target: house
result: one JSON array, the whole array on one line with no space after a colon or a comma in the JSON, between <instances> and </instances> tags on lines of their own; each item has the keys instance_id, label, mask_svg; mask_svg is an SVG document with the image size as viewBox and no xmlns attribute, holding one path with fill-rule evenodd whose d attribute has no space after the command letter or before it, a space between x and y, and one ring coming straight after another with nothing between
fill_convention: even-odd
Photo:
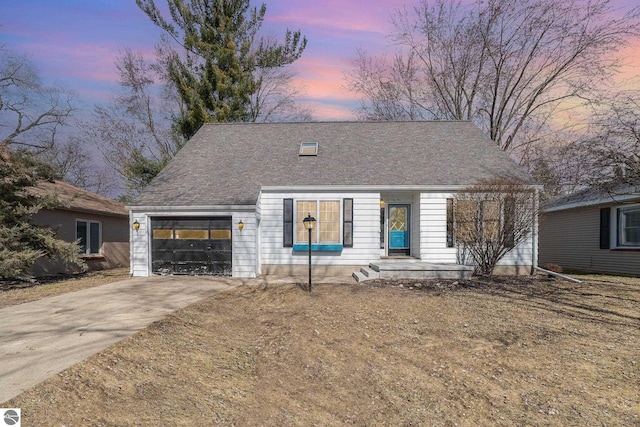
<instances>
[{"instance_id":1,"label":"house","mask_svg":"<svg viewBox=\"0 0 640 427\"><path fill-rule=\"evenodd\" d=\"M311 236L314 274L347 273L375 261L394 257L455 265L459 255L452 238L448 240L453 194L484 179L506 176L532 185L532 179L472 123L463 121L434 121L430 122L351 122L239 124L205 124L129 207L132 223L141 224L131 239L131 273L135 276L175 273L192 274L220 274L242 277L275 274L297 275L306 272L309 237L302 220L309 215L318 220ZM512 250L501 262L503 272L528 273L536 262L537 240L534 232L530 239Z\"/></svg>"},{"instance_id":2,"label":"house","mask_svg":"<svg viewBox=\"0 0 640 427\"><path fill-rule=\"evenodd\" d=\"M60 206L54 209L43 209L32 216L30 222L35 225L51 227L56 233L57 237L65 241L72 242L79 240L79 249L90 271L124 267L129 266L129 239L130 229L128 212L123 204L107 198L76 187L61 181L54 182L42 182L32 192L37 195L44 196L55 195L60 202ZM41 259L30 272L37 276L72 272L59 262Z\"/></svg>"},{"instance_id":3,"label":"house","mask_svg":"<svg viewBox=\"0 0 640 427\"><path fill-rule=\"evenodd\" d=\"M591 188L549 201L543 208L540 217L540 230L539 234L540 248L539 256L542 267L548 263L557 264L566 270L640 276L640 188L618 188L613 193Z\"/></svg>"}]
</instances>

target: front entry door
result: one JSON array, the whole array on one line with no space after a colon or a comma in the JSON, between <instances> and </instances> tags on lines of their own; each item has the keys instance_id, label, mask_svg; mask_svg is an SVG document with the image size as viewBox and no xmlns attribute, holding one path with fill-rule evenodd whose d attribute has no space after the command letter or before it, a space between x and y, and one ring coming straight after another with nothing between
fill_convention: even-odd
<instances>
[{"instance_id":1,"label":"front entry door","mask_svg":"<svg viewBox=\"0 0 640 427\"><path fill-rule=\"evenodd\" d=\"M388 253L390 256L397 255L410 255L410 205L389 205L388 220L389 237L388 242Z\"/></svg>"}]
</instances>

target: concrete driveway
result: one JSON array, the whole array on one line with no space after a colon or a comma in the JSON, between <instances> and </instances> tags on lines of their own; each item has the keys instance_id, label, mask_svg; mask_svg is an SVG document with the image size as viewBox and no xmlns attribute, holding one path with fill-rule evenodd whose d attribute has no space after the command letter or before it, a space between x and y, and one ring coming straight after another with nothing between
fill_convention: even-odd
<instances>
[{"instance_id":1,"label":"concrete driveway","mask_svg":"<svg viewBox=\"0 0 640 427\"><path fill-rule=\"evenodd\" d=\"M245 283L240 279L180 276L134 278L19 305L0 309L0 406L6 401L53 375L77 363L140 330L171 312L206 297Z\"/></svg>"}]
</instances>

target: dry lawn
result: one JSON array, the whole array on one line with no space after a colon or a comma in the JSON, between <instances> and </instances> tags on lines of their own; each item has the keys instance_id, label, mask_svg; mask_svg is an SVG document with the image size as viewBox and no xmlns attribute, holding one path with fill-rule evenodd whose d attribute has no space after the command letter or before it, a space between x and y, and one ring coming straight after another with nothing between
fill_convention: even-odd
<instances>
[{"instance_id":1,"label":"dry lawn","mask_svg":"<svg viewBox=\"0 0 640 427\"><path fill-rule=\"evenodd\" d=\"M227 426L476 426L481 425L640 426L640 281L636 279L612 279L593 277L581 285L538 277L485 282L371 282L364 284L316 284L311 295L295 285L243 286L197 303L38 385L2 406L22 408L24 426L222 425Z\"/></svg>"}]
</instances>

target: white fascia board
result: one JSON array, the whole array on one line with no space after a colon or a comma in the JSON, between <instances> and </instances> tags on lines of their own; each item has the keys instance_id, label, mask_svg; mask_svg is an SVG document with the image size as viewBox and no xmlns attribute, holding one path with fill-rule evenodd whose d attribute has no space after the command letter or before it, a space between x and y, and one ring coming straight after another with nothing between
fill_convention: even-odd
<instances>
[{"instance_id":1,"label":"white fascia board","mask_svg":"<svg viewBox=\"0 0 640 427\"><path fill-rule=\"evenodd\" d=\"M175 212L253 212L257 209L255 205L216 205L212 206L126 206L127 209L132 212L149 212L147 213L164 212L168 213Z\"/></svg>"},{"instance_id":2,"label":"white fascia board","mask_svg":"<svg viewBox=\"0 0 640 427\"><path fill-rule=\"evenodd\" d=\"M378 186L366 185L323 185L321 186L265 186L261 187L261 192L298 192L302 191L319 192L380 192L387 191L400 192L404 191L409 192L419 191L426 192L451 192L460 191L474 186L472 185L382 185ZM542 190L543 186L539 185L527 185L532 189Z\"/></svg>"},{"instance_id":3,"label":"white fascia board","mask_svg":"<svg viewBox=\"0 0 640 427\"><path fill-rule=\"evenodd\" d=\"M577 208L608 204L622 204L630 202L640 202L640 196L637 194L631 195L608 196L590 200L570 203L550 208L543 209L542 212L552 212L572 209Z\"/></svg>"}]
</instances>

